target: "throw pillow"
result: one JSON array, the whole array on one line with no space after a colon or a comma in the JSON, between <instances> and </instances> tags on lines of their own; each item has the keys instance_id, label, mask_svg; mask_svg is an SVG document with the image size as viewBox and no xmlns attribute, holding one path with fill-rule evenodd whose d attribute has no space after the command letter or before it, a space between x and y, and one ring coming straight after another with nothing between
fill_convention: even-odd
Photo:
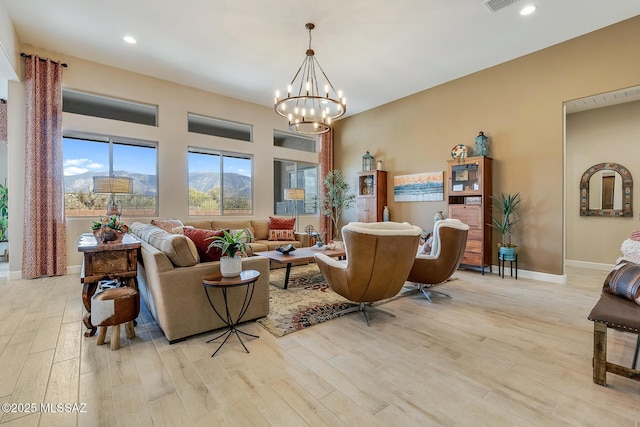
<instances>
[{"instance_id":1,"label":"throw pillow","mask_svg":"<svg viewBox=\"0 0 640 427\"><path fill-rule=\"evenodd\" d=\"M201 262L219 261L222 254L220 249L214 247L207 251L208 248L212 241L208 238L215 236L223 236L223 230L213 230L193 229L184 227L183 230L184 235L193 241L197 249Z\"/></svg>"},{"instance_id":2,"label":"throw pillow","mask_svg":"<svg viewBox=\"0 0 640 427\"><path fill-rule=\"evenodd\" d=\"M295 240L294 234L293 230L270 229L269 232L269 236L268 240L273 241L291 241Z\"/></svg>"},{"instance_id":3,"label":"throw pillow","mask_svg":"<svg viewBox=\"0 0 640 427\"><path fill-rule=\"evenodd\" d=\"M622 297L640 304L640 265L628 262L621 262L611 271L605 280L605 284L608 285L608 291L613 294Z\"/></svg>"},{"instance_id":4,"label":"throw pillow","mask_svg":"<svg viewBox=\"0 0 640 427\"><path fill-rule=\"evenodd\" d=\"M273 217L269 216L269 230L294 230L295 226L295 222L296 218L294 217L288 218L290 217Z\"/></svg>"},{"instance_id":5,"label":"throw pillow","mask_svg":"<svg viewBox=\"0 0 640 427\"><path fill-rule=\"evenodd\" d=\"M184 225L186 226L181 226L173 228L171 231L171 233L176 234L184 234L183 230L184 228L188 228L192 229L196 227L190 226L188 226Z\"/></svg>"},{"instance_id":6,"label":"throw pillow","mask_svg":"<svg viewBox=\"0 0 640 427\"><path fill-rule=\"evenodd\" d=\"M178 219L171 219L157 220L153 219L152 221L151 219L151 224L156 226L166 231L171 233L173 228L183 226L184 224Z\"/></svg>"}]
</instances>

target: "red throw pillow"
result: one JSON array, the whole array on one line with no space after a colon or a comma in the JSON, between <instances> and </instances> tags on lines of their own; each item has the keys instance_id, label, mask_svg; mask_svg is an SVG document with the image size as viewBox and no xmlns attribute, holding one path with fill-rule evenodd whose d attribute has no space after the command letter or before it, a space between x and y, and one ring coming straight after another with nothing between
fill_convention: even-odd
<instances>
[{"instance_id":1,"label":"red throw pillow","mask_svg":"<svg viewBox=\"0 0 640 427\"><path fill-rule=\"evenodd\" d=\"M183 231L185 236L192 240L196 246L201 262L219 261L222 254L220 248L212 247L207 253L207 249L212 242L211 238L208 240L206 239L215 236L222 236L224 235L222 230L209 230L190 228L184 228Z\"/></svg>"},{"instance_id":2,"label":"red throw pillow","mask_svg":"<svg viewBox=\"0 0 640 427\"><path fill-rule=\"evenodd\" d=\"M295 226L295 222L296 218L294 217L288 218L290 217L273 217L269 216L269 230L294 230Z\"/></svg>"}]
</instances>

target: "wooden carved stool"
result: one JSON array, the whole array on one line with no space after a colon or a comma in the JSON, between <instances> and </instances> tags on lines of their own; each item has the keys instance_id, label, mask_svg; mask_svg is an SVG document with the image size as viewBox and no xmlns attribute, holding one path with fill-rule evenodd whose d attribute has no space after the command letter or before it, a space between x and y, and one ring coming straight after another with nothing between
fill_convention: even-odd
<instances>
[{"instance_id":1,"label":"wooden carved stool","mask_svg":"<svg viewBox=\"0 0 640 427\"><path fill-rule=\"evenodd\" d=\"M116 287L118 288L107 289L94 295L91 300L91 321L93 325L99 327L99 332L97 341L97 345L104 344L108 327L112 325L111 340L111 350L116 350L120 348L120 325L124 323L127 336L130 340L135 337L134 321L138 315L140 310L140 297L138 291L131 287Z\"/></svg>"}]
</instances>

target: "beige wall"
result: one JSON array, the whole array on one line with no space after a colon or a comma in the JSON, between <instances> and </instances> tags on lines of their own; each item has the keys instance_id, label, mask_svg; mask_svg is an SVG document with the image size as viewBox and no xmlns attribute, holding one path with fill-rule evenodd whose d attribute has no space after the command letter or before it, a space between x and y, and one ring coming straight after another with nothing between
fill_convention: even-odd
<instances>
[{"instance_id":1,"label":"beige wall","mask_svg":"<svg viewBox=\"0 0 640 427\"><path fill-rule=\"evenodd\" d=\"M383 158L389 174L390 209L393 220L409 221L424 228L432 228L435 210L446 210L446 202L393 203L392 181L393 175L444 170L453 145L462 143L472 147L475 136L481 129L489 136L494 164L493 193L520 191L523 199L522 220L513 237L519 246L519 268L554 275L563 275L564 160L563 102L574 99L640 84L640 16L615 25L419 93L337 122L335 164L353 183L361 165L361 157L367 149L378 158ZM351 210L344 215L344 221L355 220L355 211ZM446 57L433 60L446 61ZM498 238L494 235L494 248Z\"/></svg>"},{"instance_id":2,"label":"beige wall","mask_svg":"<svg viewBox=\"0 0 640 427\"><path fill-rule=\"evenodd\" d=\"M640 102L633 102L566 115L566 173L567 177L566 206L567 227L566 231L567 243L566 257L568 261L575 262L605 264L614 264L617 258L621 255L620 248L622 241L628 238L633 230L640 229L638 218L640 211L640 163L637 146L640 139ZM580 193L579 188L581 176L589 167L602 162L619 163L628 169L635 181L633 210L634 217L620 218L581 217L579 213Z\"/></svg>"},{"instance_id":3,"label":"beige wall","mask_svg":"<svg viewBox=\"0 0 640 427\"><path fill-rule=\"evenodd\" d=\"M23 51L66 62L68 66L63 72L64 87L67 88L152 104L159 105L159 127L154 127L65 113L63 119L63 129L128 137L158 142L159 196L159 217L188 219L188 193L187 148L191 146L254 154L254 218L266 218L273 213L273 158L318 163L318 154L298 151L273 146L273 129L286 130L286 121L275 114L272 109L114 68L53 52L47 52L32 46L23 46ZM187 132L187 112L245 123L253 125L253 143L238 141ZM69 267L80 266L82 258L76 249L75 240L81 233L90 231L90 218L69 218L67 222L67 250ZM21 269L22 239L12 237L23 235L19 226L22 214L21 207L12 205L11 249L12 253L10 268L12 273ZM24 135L14 135L14 147L19 147L14 156L17 166L25 163L18 150L24 150ZM12 102L12 111L21 116L13 127L19 130L24 118L24 101ZM318 217L302 215L300 219L301 223L318 226ZM14 168L14 183L23 183L23 168ZM21 198L25 190L16 185L11 188L14 197ZM126 222L137 220L147 221L151 218L122 218ZM15 83L16 92L21 91L23 84Z\"/></svg>"}]
</instances>

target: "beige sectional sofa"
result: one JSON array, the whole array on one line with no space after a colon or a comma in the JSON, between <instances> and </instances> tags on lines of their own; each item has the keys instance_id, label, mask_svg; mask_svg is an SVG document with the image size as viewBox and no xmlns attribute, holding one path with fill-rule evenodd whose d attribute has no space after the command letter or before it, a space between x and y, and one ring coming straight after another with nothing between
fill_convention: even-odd
<instances>
[{"instance_id":1,"label":"beige sectional sofa","mask_svg":"<svg viewBox=\"0 0 640 427\"><path fill-rule=\"evenodd\" d=\"M274 250L278 247L292 243L296 247L309 246L308 243L309 236L305 233L295 233L295 240L289 241L278 241L268 240L269 228L269 220L214 220L187 221L182 223L187 226L192 226L199 229L205 229L212 230L221 229L236 230L252 228L254 233L254 240L248 244L252 252L256 252Z\"/></svg>"},{"instance_id":2,"label":"beige sectional sofa","mask_svg":"<svg viewBox=\"0 0 640 427\"><path fill-rule=\"evenodd\" d=\"M130 232L142 240L141 254L138 265L138 285L142 297L169 342L174 343L193 335L213 330L224 326L209 304L202 283L202 276L219 271L219 261L201 263L193 245L184 235L170 233L152 225L135 222L130 225ZM243 268L260 271L260 277L256 283L252 301L241 321L251 320L266 316L269 311L269 259L253 255L243 259ZM237 312L244 298L244 287L229 289L228 298L232 313ZM221 292L210 291L214 303L219 310L223 310Z\"/></svg>"}]
</instances>

